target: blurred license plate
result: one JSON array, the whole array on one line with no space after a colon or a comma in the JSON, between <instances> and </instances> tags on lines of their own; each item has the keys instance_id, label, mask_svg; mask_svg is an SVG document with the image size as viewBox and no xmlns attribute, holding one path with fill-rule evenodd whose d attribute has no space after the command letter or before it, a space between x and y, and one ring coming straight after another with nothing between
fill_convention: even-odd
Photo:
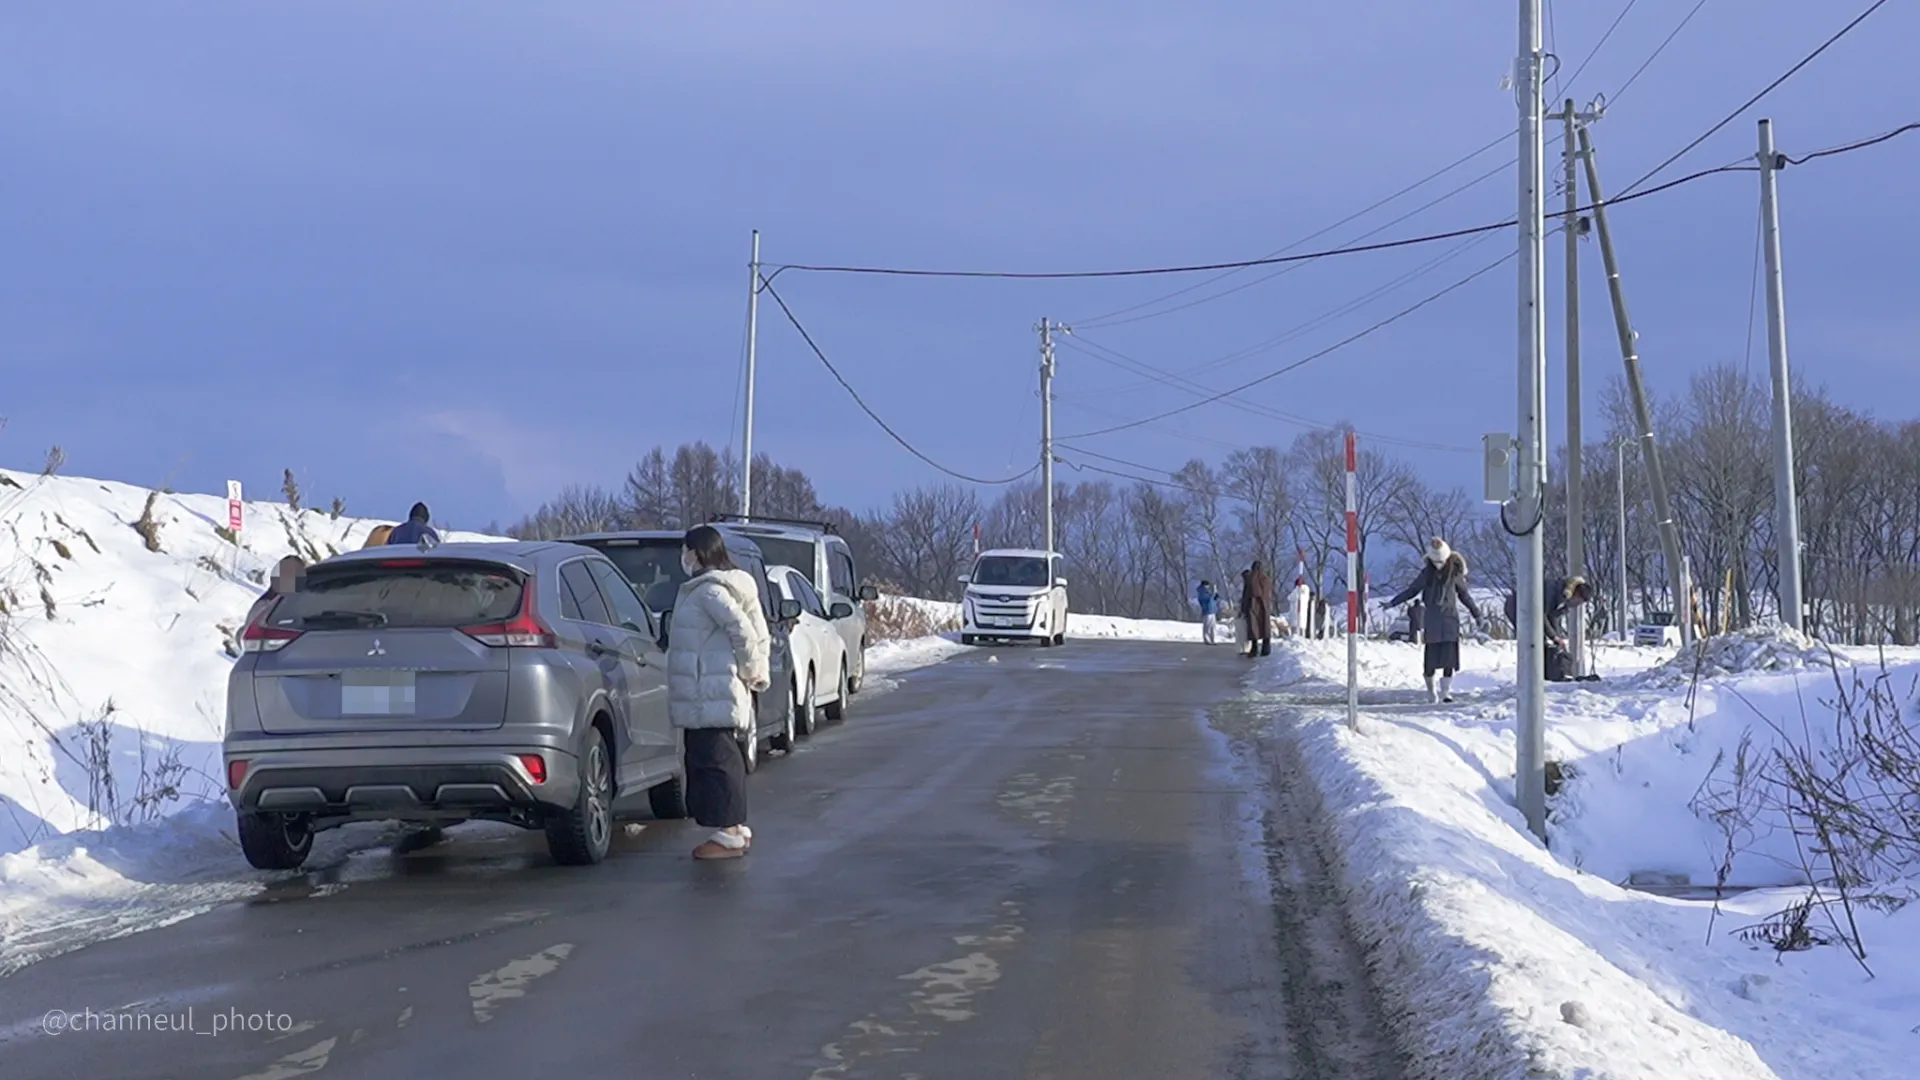
<instances>
[{"instance_id":1,"label":"blurred license plate","mask_svg":"<svg viewBox=\"0 0 1920 1080\"><path fill-rule=\"evenodd\" d=\"M388 716L411 715L415 712L415 674L410 671L364 671L344 673L342 677L341 713L345 715L370 716Z\"/></svg>"}]
</instances>

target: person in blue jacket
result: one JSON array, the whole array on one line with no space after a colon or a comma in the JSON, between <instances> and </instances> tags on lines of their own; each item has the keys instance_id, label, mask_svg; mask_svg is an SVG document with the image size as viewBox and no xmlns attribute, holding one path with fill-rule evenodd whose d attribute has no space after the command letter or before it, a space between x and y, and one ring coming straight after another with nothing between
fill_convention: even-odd
<instances>
[{"instance_id":1,"label":"person in blue jacket","mask_svg":"<svg viewBox=\"0 0 1920 1080\"><path fill-rule=\"evenodd\" d=\"M394 528L387 539L387 545L414 544L424 543L427 547L440 544L440 538L436 530L429 524L430 516L428 507L422 502L417 502L412 507L407 521Z\"/></svg>"},{"instance_id":2,"label":"person in blue jacket","mask_svg":"<svg viewBox=\"0 0 1920 1080\"><path fill-rule=\"evenodd\" d=\"M1210 581L1204 580L1199 583L1196 595L1196 601L1202 616L1203 641L1208 645L1216 644L1217 619L1220 603L1219 594Z\"/></svg>"}]
</instances>

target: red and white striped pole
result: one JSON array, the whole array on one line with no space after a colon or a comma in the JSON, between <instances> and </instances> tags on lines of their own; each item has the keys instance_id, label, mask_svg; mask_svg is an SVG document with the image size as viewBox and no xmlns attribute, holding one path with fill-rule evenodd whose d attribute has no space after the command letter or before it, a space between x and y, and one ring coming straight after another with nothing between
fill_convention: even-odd
<instances>
[{"instance_id":1,"label":"red and white striped pole","mask_svg":"<svg viewBox=\"0 0 1920 1080\"><path fill-rule=\"evenodd\" d=\"M1357 512L1357 450L1356 433L1348 431L1345 440L1346 490L1345 514L1348 594L1347 599L1347 623L1348 667L1347 706L1349 728L1358 731L1358 697L1357 678L1361 596L1358 573L1359 527Z\"/></svg>"}]
</instances>

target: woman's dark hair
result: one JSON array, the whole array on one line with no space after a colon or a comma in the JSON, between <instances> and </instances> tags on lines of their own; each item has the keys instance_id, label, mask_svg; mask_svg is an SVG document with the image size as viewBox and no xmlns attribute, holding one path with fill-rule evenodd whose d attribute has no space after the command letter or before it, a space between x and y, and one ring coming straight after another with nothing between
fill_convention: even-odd
<instances>
[{"instance_id":1,"label":"woman's dark hair","mask_svg":"<svg viewBox=\"0 0 1920 1080\"><path fill-rule=\"evenodd\" d=\"M711 525L701 525L688 530L684 538L684 546L693 553L695 559L704 570L727 570L735 568L721 533Z\"/></svg>"}]
</instances>

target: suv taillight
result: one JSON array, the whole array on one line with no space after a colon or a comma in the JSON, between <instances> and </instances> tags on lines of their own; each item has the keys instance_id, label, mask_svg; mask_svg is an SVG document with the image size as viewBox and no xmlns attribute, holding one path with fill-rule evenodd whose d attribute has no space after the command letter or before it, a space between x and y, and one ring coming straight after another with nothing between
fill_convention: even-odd
<instances>
[{"instance_id":1,"label":"suv taillight","mask_svg":"<svg viewBox=\"0 0 1920 1080\"><path fill-rule=\"evenodd\" d=\"M243 630L240 636L243 651L249 653L265 653L277 651L302 635L300 631L267 626L265 622L281 601L277 598L262 610L258 617Z\"/></svg>"},{"instance_id":2,"label":"suv taillight","mask_svg":"<svg viewBox=\"0 0 1920 1080\"><path fill-rule=\"evenodd\" d=\"M523 585L523 594L519 612L506 622L465 627L462 631L488 647L553 648L555 643L553 632L536 614L534 579L528 578Z\"/></svg>"}]
</instances>

